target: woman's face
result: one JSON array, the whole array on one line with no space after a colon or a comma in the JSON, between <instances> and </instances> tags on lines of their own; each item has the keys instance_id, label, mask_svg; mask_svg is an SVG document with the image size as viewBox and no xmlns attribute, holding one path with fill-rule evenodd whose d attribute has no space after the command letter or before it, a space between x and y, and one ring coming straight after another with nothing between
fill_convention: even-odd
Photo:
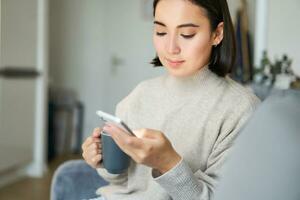
<instances>
[{"instance_id":1,"label":"woman's face","mask_svg":"<svg viewBox=\"0 0 300 200\"><path fill-rule=\"evenodd\" d=\"M210 23L204 9L194 4L187 0L160 0L156 7L154 23L153 41L158 56L161 62L167 69L170 74L177 77L183 77L191 75L195 73L207 64L209 63L213 45L219 44L222 39L223 27L223 23L220 24L215 32L211 31Z\"/></svg>"}]
</instances>

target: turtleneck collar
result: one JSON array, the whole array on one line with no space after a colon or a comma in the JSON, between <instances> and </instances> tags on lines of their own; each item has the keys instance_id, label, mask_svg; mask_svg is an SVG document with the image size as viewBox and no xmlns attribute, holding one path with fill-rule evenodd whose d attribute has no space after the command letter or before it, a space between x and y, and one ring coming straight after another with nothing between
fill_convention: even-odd
<instances>
[{"instance_id":1,"label":"turtleneck collar","mask_svg":"<svg viewBox=\"0 0 300 200\"><path fill-rule=\"evenodd\" d=\"M199 89L204 88L205 90L205 85L210 84L206 82L213 77L218 77L209 69L208 65L207 65L198 70L195 74L185 77L176 77L169 74L166 76L165 83L166 88L168 92L169 93L173 95L187 95L192 94L199 90Z\"/></svg>"}]
</instances>

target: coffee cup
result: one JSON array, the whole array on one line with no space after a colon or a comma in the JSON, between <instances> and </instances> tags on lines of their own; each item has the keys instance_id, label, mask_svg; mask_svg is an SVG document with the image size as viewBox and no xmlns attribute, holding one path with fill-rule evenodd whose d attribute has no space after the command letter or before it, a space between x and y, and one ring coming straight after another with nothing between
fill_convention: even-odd
<instances>
[{"instance_id":1,"label":"coffee cup","mask_svg":"<svg viewBox=\"0 0 300 200\"><path fill-rule=\"evenodd\" d=\"M110 135L110 134L103 131L101 133L102 157L102 160L104 168L110 173L113 174L120 174L125 172L128 168L131 160L129 156L123 152Z\"/></svg>"}]
</instances>

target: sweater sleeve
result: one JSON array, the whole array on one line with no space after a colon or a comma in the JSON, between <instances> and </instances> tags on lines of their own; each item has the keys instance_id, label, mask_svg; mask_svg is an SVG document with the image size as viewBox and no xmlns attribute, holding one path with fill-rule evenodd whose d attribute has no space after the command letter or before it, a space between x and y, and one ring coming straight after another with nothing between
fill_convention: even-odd
<instances>
[{"instance_id":1,"label":"sweater sleeve","mask_svg":"<svg viewBox=\"0 0 300 200\"><path fill-rule=\"evenodd\" d=\"M224 124L223 130L221 130L219 136L216 141L212 151L208 158L206 171L196 170L198 171L192 171L187 162L183 158L176 166L166 173L160 176L156 177L157 172L153 171L154 180L171 196L173 200L207 200L212 199L215 187L219 179L220 174L220 170L224 163L228 155L230 149L236 137L240 131L255 109L255 108L259 101L251 105L244 106L244 108L239 107L237 114L235 109L233 116L235 117L228 120L226 125Z\"/></svg>"},{"instance_id":2,"label":"sweater sleeve","mask_svg":"<svg viewBox=\"0 0 300 200\"><path fill-rule=\"evenodd\" d=\"M137 97L140 89L140 85L142 84L139 84L132 92L121 101L117 104L116 109L115 115L121 119L127 124L128 124L128 116L127 116L129 108L132 102L137 101L135 100ZM120 185L126 184L126 183L128 179L128 174L129 173L125 172L121 174L113 174L109 173L101 164L100 168L97 169L98 174L104 179L111 184ZM133 164L133 162L130 163Z\"/></svg>"}]
</instances>

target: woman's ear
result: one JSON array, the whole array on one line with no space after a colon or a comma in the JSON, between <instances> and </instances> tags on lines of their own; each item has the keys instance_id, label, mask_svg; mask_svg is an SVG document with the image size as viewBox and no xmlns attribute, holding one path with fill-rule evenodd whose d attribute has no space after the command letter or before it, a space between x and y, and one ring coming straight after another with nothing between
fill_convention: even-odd
<instances>
[{"instance_id":1,"label":"woman's ear","mask_svg":"<svg viewBox=\"0 0 300 200\"><path fill-rule=\"evenodd\" d=\"M218 45L222 42L223 38L224 27L224 23L222 22L220 22L217 27L214 33L213 38L213 46L217 46Z\"/></svg>"}]
</instances>

